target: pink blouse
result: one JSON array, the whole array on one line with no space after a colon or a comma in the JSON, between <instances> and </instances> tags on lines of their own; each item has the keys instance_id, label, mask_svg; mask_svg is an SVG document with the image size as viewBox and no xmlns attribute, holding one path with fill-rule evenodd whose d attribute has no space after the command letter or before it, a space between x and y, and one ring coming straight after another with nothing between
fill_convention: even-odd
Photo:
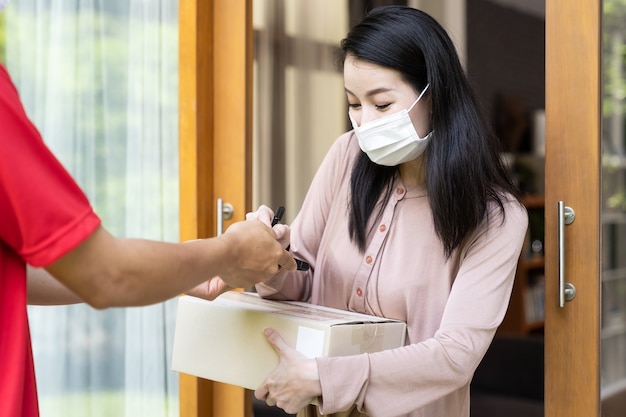
<instances>
[{"instance_id":1,"label":"pink blouse","mask_svg":"<svg viewBox=\"0 0 626 417\"><path fill-rule=\"evenodd\" d=\"M280 273L264 284L257 285L257 290L262 296L275 299L304 300L317 304L405 321L407 325L406 346L377 353L343 357L317 357L323 395L319 405L321 413L329 414L347 409L355 404L360 412L373 417L411 416L444 417L469 417L469 385L475 370L486 351L507 309L518 260L528 224L527 211L518 201L510 197L505 204L505 217L492 203L489 207L489 216L483 223L449 259L445 259L441 243L435 233L426 191L423 187L407 188L398 177L394 184L394 192L377 223L372 224L365 253L361 253L348 237L348 209L350 174L359 146L352 131L342 135L332 146L318 170L299 213L291 226L291 247L293 255L310 263L311 269L306 272Z\"/></svg>"}]
</instances>

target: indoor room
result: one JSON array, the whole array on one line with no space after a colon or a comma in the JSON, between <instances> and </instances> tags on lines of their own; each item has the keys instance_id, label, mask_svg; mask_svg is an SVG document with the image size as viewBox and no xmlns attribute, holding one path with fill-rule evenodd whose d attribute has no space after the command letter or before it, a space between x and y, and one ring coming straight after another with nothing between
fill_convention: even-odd
<instances>
[{"instance_id":1,"label":"indoor room","mask_svg":"<svg viewBox=\"0 0 626 417\"><path fill-rule=\"evenodd\" d=\"M499 140L500 159L513 180L529 218L506 314L470 383L470 417L519 416L618 417L626 407L626 69L626 0L125 0L12 0L0 17L0 63L7 69L28 115L51 150L83 190L113 235L179 242L218 236L260 206L285 207L282 223L289 225L297 218L318 168L337 139L352 129L339 44L367 12L379 6L402 5L420 9L432 16L449 34L487 124ZM41 417L284 417L293 415L254 397L253 390L174 370L172 366L178 303L176 298L143 307L95 309L83 304L63 306L27 306Z\"/></svg>"}]
</instances>

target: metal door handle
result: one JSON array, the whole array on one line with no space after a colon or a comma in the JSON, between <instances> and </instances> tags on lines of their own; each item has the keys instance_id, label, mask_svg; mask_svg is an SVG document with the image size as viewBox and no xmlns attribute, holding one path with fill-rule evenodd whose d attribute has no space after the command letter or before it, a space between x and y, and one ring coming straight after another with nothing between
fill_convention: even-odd
<instances>
[{"instance_id":1,"label":"metal door handle","mask_svg":"<svg viewBox=\"0 0 626 417\"><path fill-rule=\"evenodd\" d=\"M576 288L570 283L565 283L565 256L564 231L565 225L571 224L575 219L575 213L573 209L564 205L564 201L558 201L558 219L557 223L558 243L558 269L559 305L562 309L567 301L573 300L576 294Z\"/></svg>"},{"instance_id":2,"label":"metal door handle","mask_svg":"<svg viewBox=\"0 0 626 417\"><path fill-rule=\"evenodd\" d=\"M220 236L223 232L223 221L231 219L233 215L234 210L233 206L229 203L223 203L223 199L219 198L217 200L217 236Z\"/></svg>"}]
</instances>

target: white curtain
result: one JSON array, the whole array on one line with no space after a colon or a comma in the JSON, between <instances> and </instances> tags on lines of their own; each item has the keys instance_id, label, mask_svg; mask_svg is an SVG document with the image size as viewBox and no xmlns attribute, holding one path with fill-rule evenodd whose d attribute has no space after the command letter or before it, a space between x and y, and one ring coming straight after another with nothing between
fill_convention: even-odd
<instances>
[{"instance_id":1,"label":"white curtain","mask_svg":"<svg viewBox=\"0 0 626 417\"><path fill-rule=\"evenodd\" d=\"M177 101L178 45L177 0L13 0L6 12L6 64L16 83L28 113L40 130L46 142L83 188L108 229L117 236L140 237L171 241L178 241L178 116ZM173 300L149 307L96 311L85 305L29 308L42 417L178 416L178 375L170 370L175 304Z\"/></svg>"}]
</instances>

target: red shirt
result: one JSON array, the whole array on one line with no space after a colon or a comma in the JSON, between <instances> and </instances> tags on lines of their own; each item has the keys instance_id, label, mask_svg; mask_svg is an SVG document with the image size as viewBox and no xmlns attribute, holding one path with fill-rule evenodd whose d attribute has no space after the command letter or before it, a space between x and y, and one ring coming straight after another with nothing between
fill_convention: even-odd
<instances>
[{"instance_id":1,"label":"red shirt","mask_svg":"<svg viewBox=\"0 0 626 417\"><path fill-rule=\"evenodd\" d=\"M0 417L34 417L39 416L31 345L27 314L26 263L39 267L49 265L77 246L100 225L100 221L83 192L46 146L37 130L26 115L16 90L5 68L0 64L0 411Z\"/></svg>"}]
</instances>

